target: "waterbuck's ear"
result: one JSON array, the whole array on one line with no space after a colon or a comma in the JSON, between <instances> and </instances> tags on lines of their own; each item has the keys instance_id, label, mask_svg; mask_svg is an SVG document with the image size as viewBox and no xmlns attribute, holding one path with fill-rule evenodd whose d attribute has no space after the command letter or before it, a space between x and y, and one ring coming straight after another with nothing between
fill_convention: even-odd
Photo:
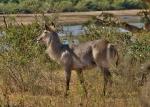
<instances>
[{"instance_id":1,"label":"waterbuck's ear","mask_svg":"<svg viewBox=\"0 0 150 107\"><path fill-rule=\"evenodd\" d=\"M54 23L49 26L46 24L45 25L45 29L49 31L55 31L56 30L55 27Z\"/></svg>"},{"instance_id":2,"label":"waterbuck's ear","mask_svg":"<svg viewBox=\"0 0 150 107\"><path fill-rule=\"evenodd\" d=\"M55 25L54 22L51 22L51 23L50 27L52 31L56 31Z\"/></svg>"},{"instance_id":3,"label":"waterbuck's ear","mask_svg":"<svg viewBox=\"0 0 150 107\"><path fill-rule=\"evenodd\" d=\"M51 22L51 27L52 25L55 29L55 25L54 22Z\"/></svg>"},{"instance_id":4,"label":"waterbuck's ear","mask_svg":"<svg viewBox=\"0 0 150 107\"><path fill-rule=\"evenodd\" d=\"M45 30L51 31L49 30L51 30L47 24L45 24Z\"/></svg>"}]
</instances>

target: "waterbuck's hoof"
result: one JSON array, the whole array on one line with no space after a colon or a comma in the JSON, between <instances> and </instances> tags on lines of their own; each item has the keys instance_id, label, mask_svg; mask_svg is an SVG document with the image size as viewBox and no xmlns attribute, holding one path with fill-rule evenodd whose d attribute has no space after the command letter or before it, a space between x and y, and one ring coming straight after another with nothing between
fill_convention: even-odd
<instances>
[{"instance_id":1,"label":"waterbuck's hoof","mask_svg":"<svg viewBox=\"0 0 150 107\"><path fill-rule=\"evenodd\" d=\"M67 98L69 94L68 93L64 93L64 97Z\"/></svg>"}]
</instances>

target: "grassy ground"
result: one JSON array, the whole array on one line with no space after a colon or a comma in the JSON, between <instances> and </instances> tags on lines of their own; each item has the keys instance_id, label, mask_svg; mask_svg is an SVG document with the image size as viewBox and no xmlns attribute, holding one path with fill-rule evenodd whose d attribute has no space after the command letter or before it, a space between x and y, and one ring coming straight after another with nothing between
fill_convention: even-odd
<instances>
[{"instance_id":1,"label":"grassy ground","mask_svg":"<svg viewBox=\"0 0 150 107\"><path fill-rule=\"evenodd\" d=\"M132 87L130 86L125 85L124 81L122 80L118 82L120 83L116 82L122 78L116 77L118 76L113 76L113 80L114 82L111 88L109 85L106 96L103 96L102 92L103 82L102 72L96 70L92 70L84 71L84 75L86 82L86 87L88 90L88 95L89 96L85 97L82 89L78 81L77 80L75 71L73 72L71 81L70 86L70 92L68 98L64 98L63 94L64 90L64 75L62 70L58 71L51 71L48 73L42 73L43 79L42 77L38 84L39 88L38 86L31 94L31 92L9 93L9 89L8 92L9 94L5 96L3 91L1 93L0 100L2 104L7 103L11 106L40 107L91 107L119 107L140 107L140 105L138 97L138 91Z\"/></svg>"}]
</instances>

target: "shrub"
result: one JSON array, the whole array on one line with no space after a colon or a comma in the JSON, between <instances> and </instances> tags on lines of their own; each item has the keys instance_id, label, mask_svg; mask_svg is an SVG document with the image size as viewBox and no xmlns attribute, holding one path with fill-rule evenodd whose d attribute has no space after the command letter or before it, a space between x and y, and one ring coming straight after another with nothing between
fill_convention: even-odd
<instances>
[{"instance_id":1,"label":"shrub","mask_svg":"<svg viewBox=\"0 0 150 107\"><path fill-rule=\"evenodd\" d=\"M125 1L120 3L120 7L122 7L124 9L138 9L136 8L140 9L144 8L148 8L147 4L146 6L142 1L137 1L125 0Z\"/></svg>"},{"instance_id":2,"label":"shrub","mask_svg":"<svg viewBox=\"0 0 150 107\"><path fill-rule=\"evenodd\" d=\"M3 48L3 50L0 50L0 66L1 64L0 70L1 78L3 78L6 83L11 91L11 92L22 91L20 92L29 91L32 93L34 93L34 87L37 87L37 82L38 80L41 76L41 71L44 72L49 72L49 70L54 70L52 69L58 68L58 66L55 62L51 61L47 56L46 58L45 52L44 54L45 49L44 47L40 47L36 42L36 39L39 34L41 30L41 26L39 24L35 23L33 23L33 24L25 26L23 25L17 26L9 25L8 29L1 29L6 33L5 36L1 37L0 44L2 46L8 47L6 51L6 48Z\"/></svg>"}]
</instances>

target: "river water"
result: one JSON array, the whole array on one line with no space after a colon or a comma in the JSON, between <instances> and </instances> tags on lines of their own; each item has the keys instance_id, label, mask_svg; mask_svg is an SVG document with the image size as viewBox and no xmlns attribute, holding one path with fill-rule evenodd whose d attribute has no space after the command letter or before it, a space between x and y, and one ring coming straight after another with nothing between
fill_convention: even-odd
<instances>
[{"instance_id":1,"label":"river water","mask_svg":"<svg viewBox=\"0 0 150 107\"><path fill-rule=\"evenodd\" d=\"M61 36L67 35L70 34L74 36L77 36L81 34L84 34L84 27L81 25L66 25L68 26L63 26L63 34L62 32L58 34ZM128 24L134 25L140 28L142 28L144 24L142 23L130 23ZM118 31L121 32L130 32L122 28L118 28Z\"/></svg>"},{"instance_id":2,"label":"river water","mask_svg":"<svg viewBox=\"0 0 150 107\"><path fill-rule=\"evenodd\" d=\"M57 33L61 36L70 35L77 36L81 34L84 34L84 27L81 25L67 25L63 26L63 32L61 32ZM143 23L128 23L134 25L140 28L143 27ZM122 32L128 32L128 31L122 28L118 28L119 31ZM0 32L0 37L4 35L4 32Z\"/></svg>"},{"instance_id":3,"label":"river water","mask_svg":"<svg viewBox=\"0 0 150 107\"><path fill-rule=\"evenodd\" d=\"M70 34L74 36L76 36L84 33L84 29L82 25L65 25L67 26L63 26L63 30L64 32L63 33L59 33L60 36L68 34ZM142 28L144 24L140 22L140 19L142 19L138 16L121 16L118 18L122 21L127 22L132 25L134 25L140 28ZM120 28L118 28L118 31L121 32L129 32L127 30Z\"/></svg>"}]
</instances>

